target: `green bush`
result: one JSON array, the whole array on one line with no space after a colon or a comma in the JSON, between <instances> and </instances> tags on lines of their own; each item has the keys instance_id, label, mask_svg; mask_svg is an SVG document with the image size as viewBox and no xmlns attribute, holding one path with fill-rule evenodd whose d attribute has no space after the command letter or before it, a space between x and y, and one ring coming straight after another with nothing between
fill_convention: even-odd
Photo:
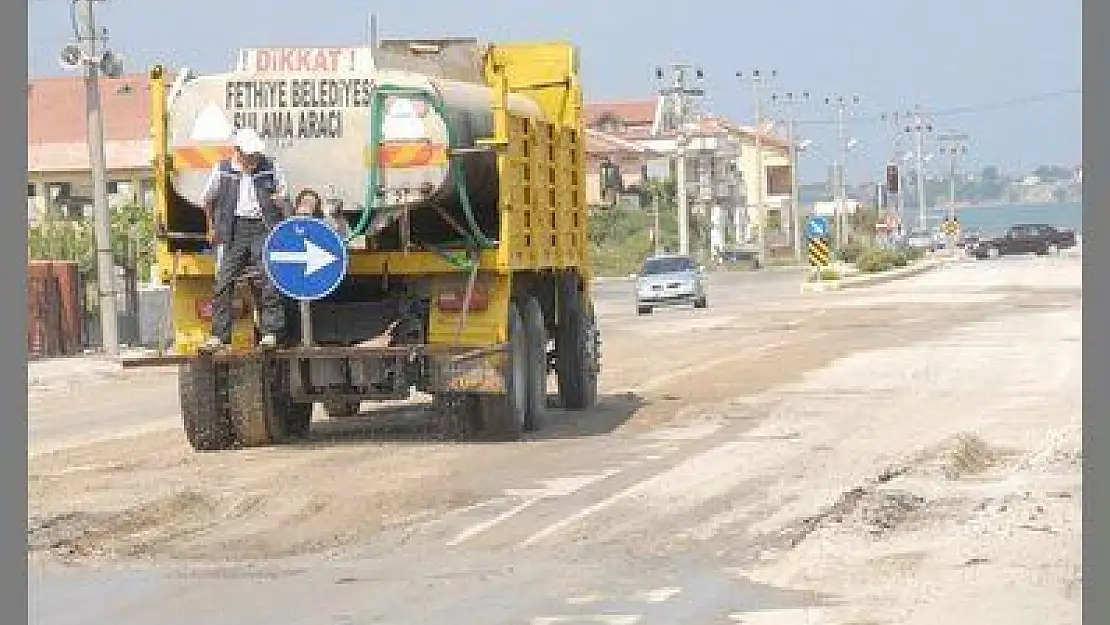
<instances>
[{"instance_id":1,"label":"green bush","mask_svg":"<svg viewBox=\"0 0 1110 625\"><path fill-rule=\"evenodd\" d=\"M848 263L856 263L861 255L866 249L858 242L848 242L843 245L838 252L837 257L842 261Z\"/></svg>"},{"instance_id":2,"label":"green bush","mask_svg":"<svg viewBox=\"0 0 1110 625\"><path fill-rule=\"evenodd\" d=\"M907 247L903 249L903 254L906 256L907 260L911 262L919 260L924 257L924 250L920 248L912 247Z\"/></svg>"},{"instance_id":3,"label":"green bush","mask_svg":"<svg viewBox=\"0 0 1110 625\"><path fill-rule=\"evenodd\" d=\"M860 272L865 273L876 273L890 270L895 266L896 254L892 251L881 248L870 248L862 251L856 261L856 265Z\"/></svg>"}]
</instances>

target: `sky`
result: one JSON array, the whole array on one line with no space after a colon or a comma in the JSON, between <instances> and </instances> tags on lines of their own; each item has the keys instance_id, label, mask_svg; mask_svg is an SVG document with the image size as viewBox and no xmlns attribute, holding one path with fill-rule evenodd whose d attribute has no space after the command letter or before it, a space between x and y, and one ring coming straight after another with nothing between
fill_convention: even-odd
<instances>
[{"instance_id":1,"label":"sky","mask_svg":"<svg viewBox=\"0 0 1110 625\"><path fill-rule=\"evenodd\" d=\"M894 131L877 116L919 105L936 112L933 135L956 130L971 137L961 168L975 171L988 164L1010 172L1026 172L1041 164L1078 165L1081 161L1081 0L706 0L702 3L655 0L592 1L580 0L431 0L375 3L352 0L188 0L107 0L98 4L97 21L109 29L112 49L124 56L128 71L141 71L157 61L202 72L230 69L239 47L353 45L368 41L368 14L377 12L381 37L474 36L486 41L563 40L578 44L587 101L651 98L656 92L655 67L674 62L691 63L704 69L705 109L750 125L755 114L752 88L736 79L736 71L777 72L766 93L810 92L810 103L799 110L798 136L812 142L799 167L803 183L822 180L836 156L835 114L823 99L840 95L860 97L849 116L846 134L859 142L848 158L847 175L850 182L880 178L882 166L892 156ZM57 58L61 47L73 40L68 0L29 0L29 73L31 77L62 74ZM1030 97L1073 90L1058 96Z\"/></svg>"}]
</instances>

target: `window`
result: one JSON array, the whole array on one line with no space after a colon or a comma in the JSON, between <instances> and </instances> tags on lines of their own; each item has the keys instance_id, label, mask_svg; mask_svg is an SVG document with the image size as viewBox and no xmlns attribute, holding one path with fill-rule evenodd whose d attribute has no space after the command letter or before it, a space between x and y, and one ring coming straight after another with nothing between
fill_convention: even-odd
<instances>
[{"instance_id":1,"label":"window","mask_svg":"<svg viewBox=\"0 0 1110 625\"><path fill-rule=\"evenodd\" d=\"M641 274L646 276L689 271L693 270L693 261L688 257L663 257L650 259L645 262L642 269Z\"/></svg>"},{"instance_id":2,"label":"window","mask_svg":"<svg viewBox=\"0 0 1110 625\"><path fill-rule=\"evenodd\" d=\"M27 183L27 198L37 197L37 192L36 185L32 183Z\"/></svg>"}]
</instances>

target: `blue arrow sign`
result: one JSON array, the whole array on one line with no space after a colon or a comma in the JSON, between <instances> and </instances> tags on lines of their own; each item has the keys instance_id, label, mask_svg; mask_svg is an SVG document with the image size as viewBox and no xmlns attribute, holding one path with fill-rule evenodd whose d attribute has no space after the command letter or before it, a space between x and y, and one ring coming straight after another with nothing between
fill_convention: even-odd
<instances>
[{"instance_id":1,"label":"blue arrow sign","mask_svg":"<svg viewBox=\"0 0 1110 625\"><path fill-rule=\"evenodd\" d=\"M281 221L268 235L263 245L263 262L265 270L277 290L288 297L302 301L316 300L328 296L342 283L348 268L349 256L344 240L334 228L321 219L304 216L294 216Z\"/></svg>"},{"instance_id":2,"label":"blue arrow sign","mask_svg":"<svg viewBox=\"0 0 1110 625\"><path fill-rule=\"evenodd\" d=\"M807 233L810 238L822 238L828 236L829 230L828 218L824 216L809 216L806 221L806 229Z\"/></svg>"}]
</instances>

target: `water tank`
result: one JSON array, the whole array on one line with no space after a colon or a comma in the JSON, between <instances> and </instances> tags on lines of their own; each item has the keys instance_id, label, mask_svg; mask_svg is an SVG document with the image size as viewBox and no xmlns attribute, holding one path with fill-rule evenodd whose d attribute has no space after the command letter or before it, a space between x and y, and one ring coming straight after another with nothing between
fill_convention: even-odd
<instances>
[{"instance_id":1,"label":"water tank","mask_svg":"<svg viewBox=\"0 0 1110 625\"><path fill-rule=\"evenodd\" d=\"M292 195L305 188L314 189L326 198L339 201L347 212L357 212L367 203L371 164L381 166L379 205L385 213L408 207L415 241L423 234L435 238L445 238L444 221L433 209L437 205L462 224L461 201L446 157L449 146L458 151L453 158L461 162L472 210L488 236L496 236L498 190L495 154L475 149L477 140L493 135L492 91L485 85L402 70L324 71L247 71L242 68L233 72L199 77L185 83L170 104L170 143L175 159L174 190L183 198L197 205L214 160L230 154L230 136L236 127L254 127L266 141L268 154L276 159L284 171ZM419 97L388 95L383 101L380 145L375 150L371 144L372 93L386 94L392 87L434 95L444 105L441 112ZM541 109L526 96L512 95L508 106L514 114L541 119Z\"/></svg>"}]
</instances>

